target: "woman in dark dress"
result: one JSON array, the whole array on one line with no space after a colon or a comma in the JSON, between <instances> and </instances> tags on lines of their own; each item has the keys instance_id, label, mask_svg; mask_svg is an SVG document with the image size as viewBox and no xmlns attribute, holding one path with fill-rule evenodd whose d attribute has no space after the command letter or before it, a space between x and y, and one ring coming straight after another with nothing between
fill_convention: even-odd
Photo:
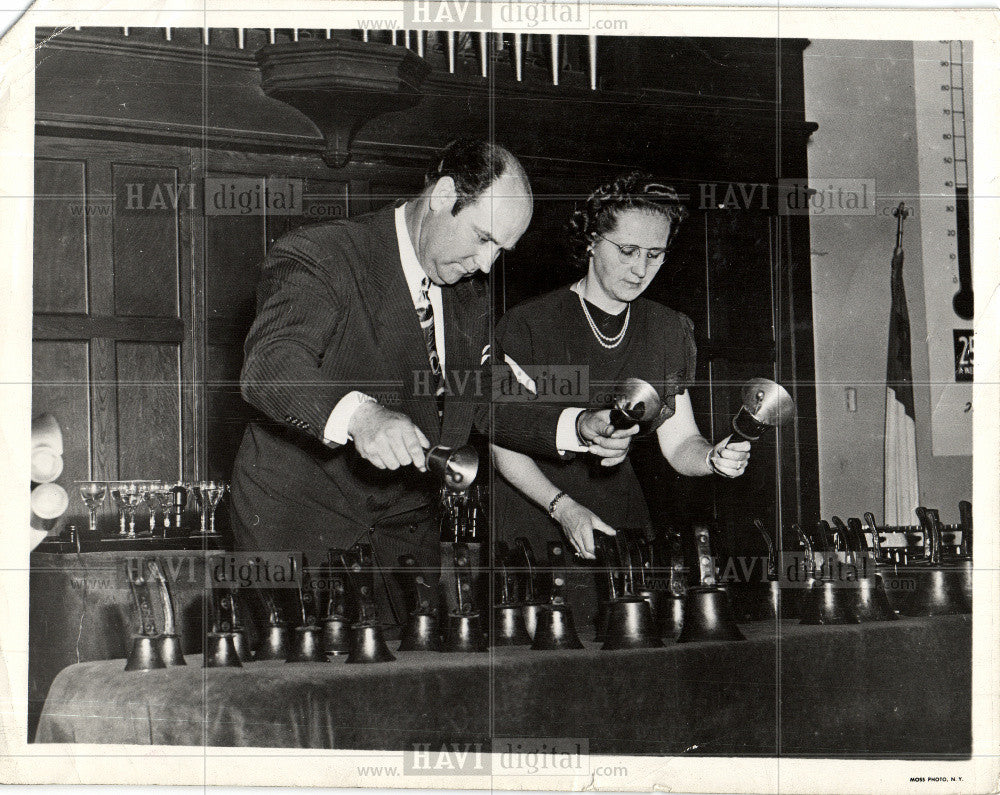
<instances>
[{"instance_id":1,"label":"woman in dark dress","mask_svg":"<svg viewBox=\"0 0 1000 795\"><path fill-rule=\"evenodd\" d=\"M697 427L687 387L694 377L696 355L692 323L686 316L641 296L665 261L669 242L686 213L674 190L635 172L597 189L573 216L570 226L575 258L585 274L581 280L511 308L497 325L497 344L520 382L541 392L524 371L566 373L553 367L575 366L589 376L588 408L609 408L613 386L627 377L638 377L654 386L674 412L656 431L662 455L680 475L695 476L716 474L732 478L744 473L749 457L749 442L725 439L715 445L703 438ZM574 458L561 462L539 461L494 445L492 451L499 476L494 484L497 539L526 536L537 550L558 537L559 527L580 558L594 559L594 531L613 535L616 528L648 528L651 520L636 476L627 458L619 463L605 458L600 466L581 443Z\"/></svg>"}]
</instances>

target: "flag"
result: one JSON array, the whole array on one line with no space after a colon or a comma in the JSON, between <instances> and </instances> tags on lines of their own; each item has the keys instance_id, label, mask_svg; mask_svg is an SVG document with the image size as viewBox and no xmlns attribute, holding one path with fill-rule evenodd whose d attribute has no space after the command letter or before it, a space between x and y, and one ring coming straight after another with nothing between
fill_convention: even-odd
<instances>
[{"instance_id":1,"label":"flag","mask_svg":"<svg viewBox=\"0 0 1000 795\"><path fill-rule=\"evenodd\" d=\"M919 505L915 428L914 397L912 375L910 327L903 278L903 266L904 256L899 234L892 258L891 287L891 308L889 329L886 385L886 403L884 453L884 522L890 526L906 526L914 523L914 509Z\"/></svg>"}]
</instances>

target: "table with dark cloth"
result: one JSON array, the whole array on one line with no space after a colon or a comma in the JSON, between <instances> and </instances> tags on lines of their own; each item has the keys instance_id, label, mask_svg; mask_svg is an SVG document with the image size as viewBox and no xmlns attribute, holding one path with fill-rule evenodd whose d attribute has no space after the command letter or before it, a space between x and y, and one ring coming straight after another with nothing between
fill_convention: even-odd
<instances>
[{"instance_id":1,"label":"table with dark cloth","mask_svg":"<svg viewBox=\"0 0 1000 795\"><path fill-rule=\"evenodd\" d=\"M30 558L29 613L29 678L28 709L29 738L33 735L39 714L51 684L61 670L74 663L123 657L129 651L131 634L139 628L126 574L126 562L156 557L170 580L177 611L176 618L185 653L200 652L207 602L205 566L210 557L224 553L213 550L176 550L90 552L62 554L34 552Z\"/></svg>"},{"instance_id":2,"label":"table with dark cloth","mask_svg":"<svg viewBox=\"0 0 1000 795\"><path fill-rule=\"evenodd\" d=\"M853 626L807 627L788 622L745 626L746 642L673 644L660 649L607 652L590 643L584 651L534 652L522 647L477 654L399 653L396 663L348 665L341 661L305 664L251 663L240 669L203 669L200 656L189 656L186 668L124 673L122 660L76 664L61 672L51 687L35 741L140 744L404 750L415 744L475 743L513 737L587 738L591 753L924 758L968 758L971 752L971 617L955 616Z\"/></svg>"}]
</instances>

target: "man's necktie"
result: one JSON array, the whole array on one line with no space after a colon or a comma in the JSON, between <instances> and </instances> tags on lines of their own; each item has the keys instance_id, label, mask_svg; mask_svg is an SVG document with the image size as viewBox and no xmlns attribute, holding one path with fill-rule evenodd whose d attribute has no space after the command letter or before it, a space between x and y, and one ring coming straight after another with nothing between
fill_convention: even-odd
<instances>
[{"instance_id":1,"label":"man's necktie","mask_svg":"<svg viewBox=\"0 0 1000 795\"><path fill-rule=\"evenodd\" d=\"M430 279L426 277L422 280L418 298L415 303L415 307L427 350L432 376L432 387L435 391L440 416L443 412L444 393L445 391L443 374L440 359L436 345L433 307L430 300L429 291L431 284Z\"/></svg>"}]
</instances>

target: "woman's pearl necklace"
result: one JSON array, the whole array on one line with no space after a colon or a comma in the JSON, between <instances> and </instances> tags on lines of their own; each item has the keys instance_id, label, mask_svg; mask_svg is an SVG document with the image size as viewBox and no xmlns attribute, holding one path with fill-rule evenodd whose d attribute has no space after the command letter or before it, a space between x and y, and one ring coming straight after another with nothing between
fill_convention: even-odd
<instances>
[{"instance_id":1,"label":"woman's pearl necklace","mask_svg":"<svg viewBox=\"0 0 1000 795\"><path fill-rule=\"evenodd\" d=\"M582 308L589 325L599 344L606 349L614 349L622 342L629 325L631 304L627 306L624 323L622 328L619 333L613 336L609 336L604 334L599 330L588 309L583 294L582 281L577 284L578 289L576 291Z\"/></svg>"}]
</instances>

